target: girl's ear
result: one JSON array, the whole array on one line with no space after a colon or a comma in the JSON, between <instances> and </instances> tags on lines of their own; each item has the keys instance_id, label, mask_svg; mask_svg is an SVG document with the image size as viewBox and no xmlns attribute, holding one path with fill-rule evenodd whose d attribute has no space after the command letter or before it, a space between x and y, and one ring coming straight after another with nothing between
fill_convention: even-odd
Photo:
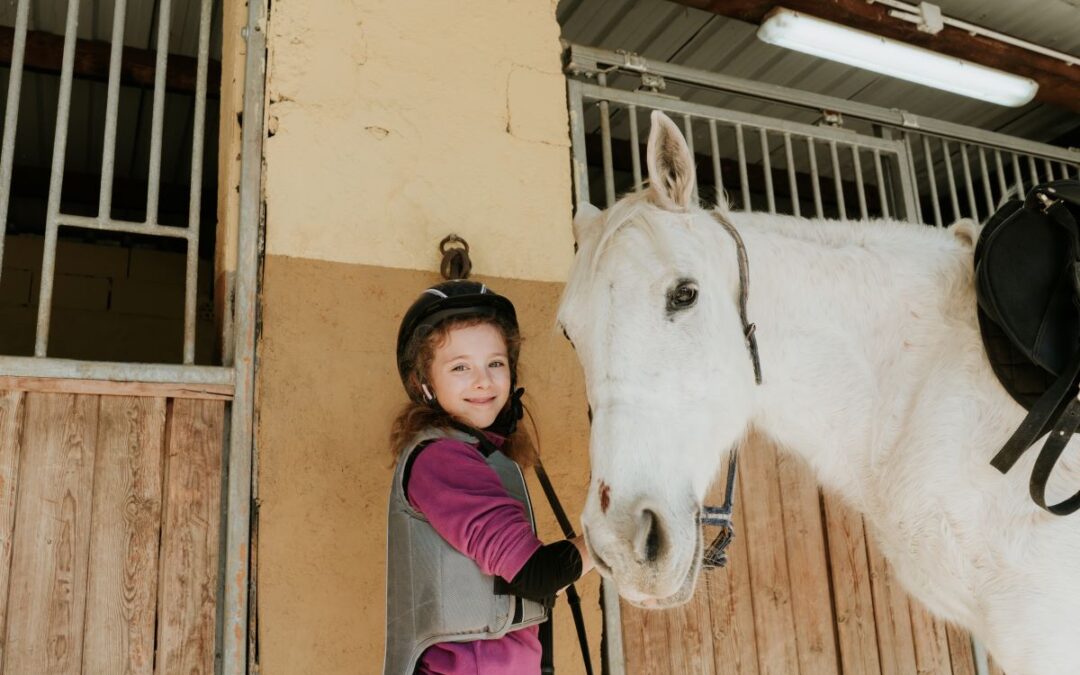
<instances>
[{"instance_id":1,"label":"girl's ear","mask_svg":"<svg viewBox=\"0 0 1080 675\"><path fill-rule=\"evenodd\" d=\"M426 383L422 383L420 386L425 402L430 403L434 402L436 400L434 395L429 387Z\"/></svg>"}]
</instances>

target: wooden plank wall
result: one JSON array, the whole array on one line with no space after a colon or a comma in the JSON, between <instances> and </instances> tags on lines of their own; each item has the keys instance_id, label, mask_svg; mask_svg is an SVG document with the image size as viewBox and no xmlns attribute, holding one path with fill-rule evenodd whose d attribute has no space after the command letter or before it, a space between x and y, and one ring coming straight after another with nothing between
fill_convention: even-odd
<instances>
[{"instance_id":1,"label":"wooden plank wall","mask_svg":"<svg viewBox=\"0 0 1080 675\"><path fill-rule=\"evenodd\" d=\"M0 673L213 673L225 401L220 400L0 390Z\"/></svg>"},{"instance_id":2,"label":"wooden plank wall","mask_svg":"<svg viewBox=\"0 0 1080 675\"><path fill-rule=\"evenodd\" d=\"M727 568L704 572L694 599L684 607L663 611L644 611L621 602L626 669L629 675L700 673L712 675L976 675L970 640L966 632L937 620L901 589L888 564L869 539L861 517L832 497L820 493L807 467L796 458L779 453L768 443L757 439L740 454L735 513L736 539L730 548ZM720 503L723 495L713 494L713 503Z\"/></svg>"}]
</instances>

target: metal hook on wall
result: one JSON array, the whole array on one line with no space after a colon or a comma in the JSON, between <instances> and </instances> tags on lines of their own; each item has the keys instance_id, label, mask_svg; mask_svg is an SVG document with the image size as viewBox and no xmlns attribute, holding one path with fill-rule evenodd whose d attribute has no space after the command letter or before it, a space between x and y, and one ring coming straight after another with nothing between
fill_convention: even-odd
<instances>
[{"instance_id":1,"label":"metal hook on wall","mask_svg":"<svg viewBox=\"0 0 1080 675\"><path fill-rule=\"evenodd\" d=\"M469 245L464 239L455 234L450 234L443 238L439 245L439 250L442 255L440 271L444 279L449 280L467 279L471 271L471 261L469 255Z\"/></svg>"}]
</instances>

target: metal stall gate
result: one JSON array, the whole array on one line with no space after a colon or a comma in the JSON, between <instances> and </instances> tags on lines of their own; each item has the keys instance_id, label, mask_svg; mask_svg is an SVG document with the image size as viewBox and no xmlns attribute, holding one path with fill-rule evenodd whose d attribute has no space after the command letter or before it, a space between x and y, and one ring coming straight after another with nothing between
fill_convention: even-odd
<instances>
[{"instance_id":1,"label":"metal stall gate","mask_svg":"<svg viewBox=\"0 0 1080 675\"><path fill-rule=\"evenodd\" d=\"M681 126L696 161L700 201L711 204L723 193L733 209L840 219L892 218L941 226L963 216L984 220L1009 191L1022 192L1040 180L1080 176L1080 153L906 113L644 59L634 54L570 45L567 66L575 199L609 207L620 193L642 188L643 138L651 110L662 110ZM862 519L831 496L821 494L807 469L758 438L753 451L742 453L736 528L739 533L728 568L708 573L694 600L685 607L663 612L642 611L620 602L607 584L604 590L607 655L612 673L907 673L966 674L999 672L965 632L936 620L899 587L885 561L865 533Z\"/></svg>"},{"instance_id":2,"label":"metal stall gate","mask_svg":"<svg viewBox=\"0 0 1080 675\"><path fill-rule=\"evenodd\" d=\"M244 673L247 669L253 368L257 235L261 214L261 152L265 55L265 1L250 1L248 11L240 198L235 287L230 289L232 333L221 337L232 344L221 366L195 365L196 296L209 43L214 0L194 0L191 8L198 13L197 65L190 144L189 222L163 225L159 218L171 0L158 2L145 220L114 218L113 198L117 143L129 129L117 129L127 0L116 0L113 10L101 161L100 195L96 217L61 209L68 146L73 78L78 40L80 0L67 1L63 40L32 356L0 356L0 672ZM178 364L89 361L54 358L49 350L60 227L181 240L186 248L182 358ZM4 252L31 2L17 1L0 162L0 259Z\"/></svg>"}]
</instances>

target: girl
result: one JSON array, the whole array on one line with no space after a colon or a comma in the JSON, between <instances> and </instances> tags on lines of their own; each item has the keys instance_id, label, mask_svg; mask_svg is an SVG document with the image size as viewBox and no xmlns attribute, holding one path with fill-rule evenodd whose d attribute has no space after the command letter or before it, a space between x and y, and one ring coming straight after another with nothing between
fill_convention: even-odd
<instances>
[{"instance_id":1,"label":"girl","mask_svg":"<svg viewBox=\"0 0 1080 675\"><path fill-rule=\"evenodd\" d=\"M403 317L397 344L398 371L411 401L392 424L391 441L397 465L391 490L388 523L386 675L418 673L539 673L542 661L538 625L546 620L556 593L593 567L580 537L544 545L537 539L531 505L519 465L531 465L536 453L526 434L516 428L522 412L515 371L521 338L512 302L477 282L460 280L441 283L424 291Z\"/></svg>"}]
</instances>

